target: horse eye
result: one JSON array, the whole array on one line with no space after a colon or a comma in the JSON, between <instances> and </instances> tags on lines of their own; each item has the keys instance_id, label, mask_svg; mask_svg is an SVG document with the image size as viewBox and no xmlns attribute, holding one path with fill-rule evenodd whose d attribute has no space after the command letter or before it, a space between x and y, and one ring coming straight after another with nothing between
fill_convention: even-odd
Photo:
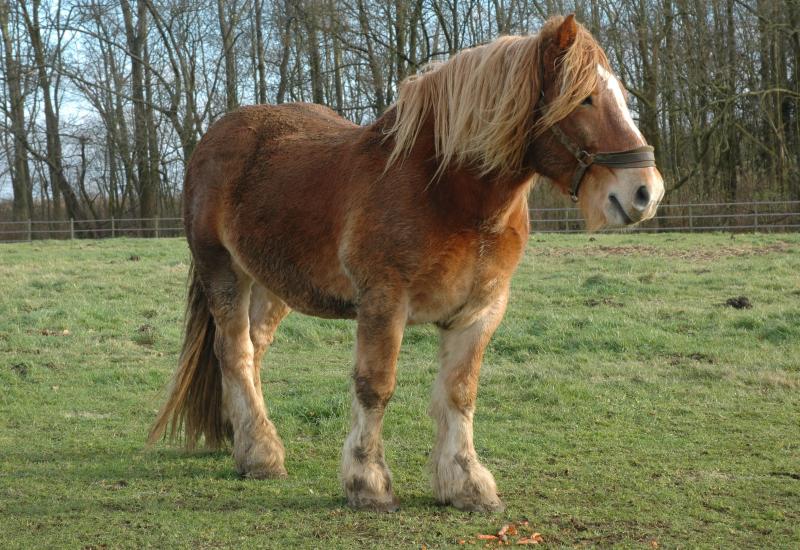
<instances>
[{"instance_id":1,"label":"horse eye","mask_svg":"<svg viewBox=\"0 0 800 550\"><path fill-rule=\"evenodd\" d=\"M592 100L591 96L587 96L582 102L582 105L592 105Z\"/></svg>"}]
</instances>

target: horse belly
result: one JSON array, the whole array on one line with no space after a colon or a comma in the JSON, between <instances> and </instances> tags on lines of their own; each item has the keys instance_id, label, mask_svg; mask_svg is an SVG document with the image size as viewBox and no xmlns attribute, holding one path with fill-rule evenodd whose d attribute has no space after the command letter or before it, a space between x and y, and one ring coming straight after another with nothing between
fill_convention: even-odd
<instances>
[{"instance_id":1,"label":"horse belly","mask_svg":"<svg viewBox=\"0 0 800 550\"><path fill-rule=\"evenodd\" d=\"M292 215L277 211L275 204L268 205L263 203L248 212L240 208L238 216L232 221L233 233L239 238L226 239L226 247L232 250L237 260L255 280L285 301L291 308L305 314L327 318L354 318L356 311L354 300L355 289L343 269L337 253L339 228L334 215L324 220L319 217L314 218L297 212Z\"/></svg>"},{"instance_id":2,"label":"horse belly","mask_svg":"<svg viewBox=\"0 0 800 550\"><path fill-rule=\"evenodd\" d=\"M243 260L244 265L258 283L264 286L284 300L291 308L302 313L323 318L355 318L356 308L354 300L355 292L350 281L342 270L334 251L316 241L317 246L298 249L286 246L286 239L276 238L263 242L260 254Z\"/></svg>"}]
</instances>

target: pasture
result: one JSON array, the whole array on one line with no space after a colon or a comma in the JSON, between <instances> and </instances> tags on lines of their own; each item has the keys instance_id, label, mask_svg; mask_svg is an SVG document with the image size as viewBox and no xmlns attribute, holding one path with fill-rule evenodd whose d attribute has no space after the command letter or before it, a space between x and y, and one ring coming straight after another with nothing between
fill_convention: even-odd
<instances>
[{"instance_id":1,"label":"pasture","mask_svg":"<svg viewBox=\"0 0 800 550\"><path fill-rule=\"evenodd\" d=\"M121 547L433 548L496 545L476 535L496 533L505 523L528 521L510 541L536 530L547 547L797 547L800 543L800 235L534 235L513 284L509 309L488 350L481 378L474 432L478 454L494 474L507 510L495 515L472 515L433 503L425 463L433 442L433 424L425 413L437 365L437 330L427 326L407 328L400 358L397 390L385 418L386 453L402 508L396 515L348 510L337 477L340 450L349 427L349 393L354 323L288 316L265 360L263 388L270 414L286 446L287 479L262 481L239 480L228 453L186 452L169 443L145 450L144 439L178 360L189 250L181 239L38 242L0 247L0 547L116 548ZM727 299L746 295L752 308L728 307Z\"/></svg>"}]
</instances>

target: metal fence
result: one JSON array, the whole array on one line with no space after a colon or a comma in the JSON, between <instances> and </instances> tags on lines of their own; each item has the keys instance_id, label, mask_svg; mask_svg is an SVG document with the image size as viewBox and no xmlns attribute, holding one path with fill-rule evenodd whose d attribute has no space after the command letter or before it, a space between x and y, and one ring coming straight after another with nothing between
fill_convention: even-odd
<instances>
[{"instance_id":1,"label":"metal fence","mask_svg":"<svg viewBox=\"0 0 800 550\"><path fill-rule=\"evenodd\" d=\"M748 232L789 232L800 231L800 200L775 201L680 204L661 204L657 217L640 225L622 231L654 232L677 231L699 232L705 231ZM47 239L104 238L127 237L171 237L182 236L184 232L182 218L132 218L87 220L0 222L0 242L14 242ZM564 208L530 208L531 230L536 233L571 233L584 231L581 213L576 207Z\"/></svg>"}]
</instances>

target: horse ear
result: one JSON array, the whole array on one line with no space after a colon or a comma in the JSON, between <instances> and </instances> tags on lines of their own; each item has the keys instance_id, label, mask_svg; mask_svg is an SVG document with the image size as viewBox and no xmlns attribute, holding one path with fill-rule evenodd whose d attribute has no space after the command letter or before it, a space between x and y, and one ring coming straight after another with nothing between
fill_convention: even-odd
<instances>
[{"instance_id":1,"label":"horse ear","mask_svg":"<svg viewBox=\"0 0 800 550\"><path fill-rule=\"evenodd\" d=\"M574 42L578 31L577 24L575 21L575 14L573 13L566 16L566 17L559 27L556 33L556 42L561 50L567 50Z\"/></svg>"}]
</instances>

